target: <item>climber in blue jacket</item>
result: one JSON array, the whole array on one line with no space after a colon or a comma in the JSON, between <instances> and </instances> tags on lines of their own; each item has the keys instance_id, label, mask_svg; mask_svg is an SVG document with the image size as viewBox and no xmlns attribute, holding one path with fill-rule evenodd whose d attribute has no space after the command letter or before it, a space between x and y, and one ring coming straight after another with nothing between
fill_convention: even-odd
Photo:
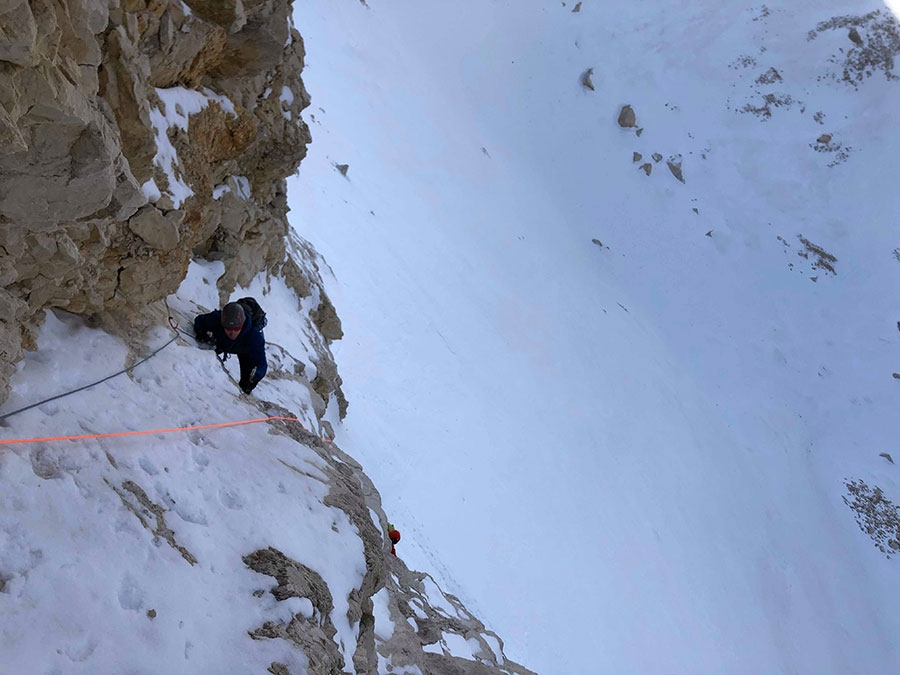
<instances>
[{"instance_id":1,"label":"climber in blue jacket","mask_svg":"<svg viewBox=\"0 0 900 675\"><path fill-rule=\"evenodd\" d=\"M217 355L237 354L240 366L240 388L246 394L250 393L267 372L267 365L265 349L265 340L262 327L253 324L250 311L240 302L229 302L222 309L199 315L194 319L194 331L198 343L214 345Z\"/></svg>"}]
</instances>

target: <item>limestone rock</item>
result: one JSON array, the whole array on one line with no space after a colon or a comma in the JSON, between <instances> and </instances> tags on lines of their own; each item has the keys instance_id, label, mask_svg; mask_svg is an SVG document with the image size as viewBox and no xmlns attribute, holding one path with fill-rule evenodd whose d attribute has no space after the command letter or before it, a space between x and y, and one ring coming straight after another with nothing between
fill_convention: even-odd
<instances>
[{"instance_id":1,"label":"limestone rock","mask_svg":"<svg viewBox=\"0 0 900 675\"><path fill-rule=\"evenodd\" d=\"M176 211L168 212L177 216L173 217L165 215L153 205L146 205L140 210L128 221L128 225L134 233L138 235L142 240L152 247L164 251L169 251L175 248L180 242L179 227L182 214Z\"/></svg>"},{"instance_id":2,"label":"limestone rock","mask_svg":"<svg viewBox=\"0 0 900 675\"><path fill-rule=\"evenodd\" d=\"M589 68L581 75L581 83L583 87L594 91L595 89L594 85L592 81L593 68Z\"/></svg>"},{"instance_id":3,"label":"limestone rock","mask_svg":"<svg viewBox=\"0 0 900 675\"><path fill-rule=\"evenodd\" d=\"M27 0L10 0L0 7L0 34L2 38L0 42L0 60L19 66L34 66L38 63L37 42L38 32L35 17Z\"/></svg>"},{"instance_id":4,"label":"limestone rock","mask_svg":"<svg viewBox=\"0 0 900 675\"><path fill-rule=\"evenodd\" d=\"M668 168L674 177L681 182L685 184L682 168L682 156L679 154L668 157L670 158L667 161Z\"/></svg>"},{"instance_id":5,"label":"limestone rock","mask_svg":"<svg viewBox=\"0 0 900 675\"><path fill-rule=\"evenodd\" d=\"M225 28L230 32L236 32L246 24L246 14L241 0L186 0L186 4L198 15L207 21L211 22Z\"/></svg>"},{"instance_id":6,"label":"limestone rock","mask_svg":"<svg viewBox=\"0 0 900 675\"><path fill-rule=\"evenodd\" d=\"M312 317L314 322L322 336L328 341L338 340L342 338L343 334L341 322L332 303L328 297L324 296L317 309L313 312Z\"/></svg>"},{"instance_id":7,"label":"limestone rock","mask_svg":"<svg viewBox=\"0 0 900 675\"><path fill-rule=\"evenodd\" d=\"M635 112L631 106L632 105L626 105L621 108L618 118L618 123L621 128L633 128L637 126Z\"/></svg>"},{"instance_id":8,"label":"limestone rock","mask_svg":"<svg viewBox=\"0 0 900 675\"><path fill-rule=\"evenodd\" d=\"M150 85L157 87L170 87L180 85L197 88L206 74L211 70L222 65L228 37L224 28L192 14L185 15L178 4L173 4L160 16L157 32L159 48L150 54Z\"/></svg>"},{"instance_id":9,"label":"limestone rock","mask_svg":"<svg viewBox=\"0 0 900 675\"><path fill-rule=\"evenodd\" d=\"M633 163L635 163L639 162L643 158L642 154L641 154L637 152L633 152Z\"/></svg>"},{"instance_id":10,"label":"limestone rock","mask_svg":"<svg viewBox=\"0 0 900 675\"><path fill-rule=\"evenodd\" d=\"M0 106L0 154L9 154L18 153L26 151L28 147L23 136L10 116L2 106Z\"/></svg>"},{"instance_id":11,"label":"limestone rock","mask_svg":"<svg viewBox=\"0 0 900 675\"><path fill-rule=\"evenodd\" d=\"M278 583L271 591L276 600L283 601L289 598L308 598L316 611L313 619L295 613L287 626L267 622L249 634L255 639L268 638L282 638L296 643L313 665L315 672L328 673L338 673L342 671L343 657L334 639L337 632L331 618L334 605L329 587L322 577L312 569L287 557L280 550L270 547L244 556L243 561L251 569L259 573L273 576Z\"/></svg>"},{"instance_id":12,"label":"limestone rock","mask_svg":"<svg viewBox=\"0 0 900 675\"><path fill-rule=\"evenodd\" d=\"M644 171L647 176L650 176L652 171L652 166L649 162L640 166L639 168Z\"/></svg>"},{"instance_id":13,"label":"limestone rock","mask_svg":"<svg viewBox=\"0 0 900 675\"><path fill-rule=\"evenodd\" d=\"M359 464L332 443L326 444L320 439L296 426L280 423L279 430L317 451L329 490L324 505L343 511L359 534L367 568L360 585L348 598L347 618L359 628L352 663L358 673L378 673L379 656L390 659L394 666L418 667L420 672L432 675L536 675L531 671L506 658L502 652L502 640L467 610L457 597L443 592L429 575L409 570L400 558L391 555L386 533L389 529L378 492ZM341 673L342 662L331 617L335 603L330 588L320 574L273 547L247 552L242 561L251 569L274 580L268 591L278 603L293 598L307 598L314 609L311 618L296 614L286 623L268 622L251 630L251 636L257 639L281 639L297 645L310 660L309 672L313 675ZM446 634L457 636L469 642L478 660L468 660L429 652ZM387 591L387 605L393 627L389 637L375 633L372 597L383 590ZM271 412L287 417L294 415L288 410L272 404ZM434 598L435 588L442 594Z\"/></svg>"}]
</instances>

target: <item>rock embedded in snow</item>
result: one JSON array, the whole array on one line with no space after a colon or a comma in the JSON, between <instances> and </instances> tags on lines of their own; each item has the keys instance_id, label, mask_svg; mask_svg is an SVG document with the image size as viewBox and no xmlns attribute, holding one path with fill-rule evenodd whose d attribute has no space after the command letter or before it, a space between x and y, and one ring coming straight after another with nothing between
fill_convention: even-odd
<instances>
[{"instance_id":1,"label":"rock embedded in snow","mask_svg":"<svg viewBox=\"0 0 900 675\"><path fill-rule=\"evenodd\" d=\"M594 91L595 89L594 85L592 81L593 68L589 68L581 75L581 83L584 88Z\"/></svg>"},{"instance_id":2,"label":"rock embedded in snow","mask_svg":"<svg viewBox=\"0 0 900 675\"><path fill-rule=\"evenodd\" d=\"M667 165L674 177L681 182L685 184L682 168L682 156L679 154L668 157Z\"/></svg>"},{"instance_id":3,"label":"rock embedded in snow","mask_svg":"<svg viewBox=\"0 0 900 675\"><path fill-rule=\"evenodd\" d=\"M890 558L900 550L900 508L887 498L881 487L871 486L861 479L844 480L848 493L842 500L854 511L857 523L861 530L867 534L875 544L876 548Z\"/></svg>"},{"instance_id":4,"label":"rock embedded in snow","mask_svg":"<svg viewBox=\"0 0 900 675\"><path fill-rule=\"evenodd\" d=\"M637 126L636 121L636 115L631 105L626 105L621 108L618 118L618 125L623 128L633 128Z\"/></svg>"}]
</instances>

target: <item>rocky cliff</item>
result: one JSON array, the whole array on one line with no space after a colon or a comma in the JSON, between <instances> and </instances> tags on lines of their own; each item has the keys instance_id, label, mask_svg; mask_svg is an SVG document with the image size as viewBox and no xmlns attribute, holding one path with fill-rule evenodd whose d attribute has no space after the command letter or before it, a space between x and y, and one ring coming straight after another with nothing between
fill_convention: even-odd
<instances>
[{"instance_id":1,"label":"rocky cliff","mask_svg":"<svg viewBox=\"0 0 900 675\"><path fill-rule=\"evenodd\" d=\"M142 333L163 321L163 301L179 288L193 259L222 261L225 271L216 284L220 301L258 277L279 278L297 295L297 311L316 373L284 372L281 377L305 378L319 419L331 399L343 415L347 405L329 344L342 336L340 322L322 286L319 255L288 228L285 177L297 171L311 136L299 114L310 102L300 77L305 51L285 0L0 0L0 402L10 394L10 379L25 350L36 350L37 331L47 310L65 310L126 340L135 354L146 350ZM356 461L314 435L288 427L276 431L317 452L327 470L326 506L344 511L359 533L367 561L363 584L350 595L348 617L359 630L351 664L354 671L447 674L530 673L504 657L501 641L452 597L439 592L430 577L410 571L388 551L385 516L377 492ZM285 639L304 654L310 674L349 672L329 617L334 605L328 585L310 568L272 546L244 551L244 565L275 580L270 591L278 601L296 597L310 602L314 611L248 631L247 640ZM153 495L161 490L124 473L108 451L111 472L90 488L100 493L110 489L156 539L176 536L164 521L178 507ZM56 458L50 471L34 469L35 480L48 486L69 470ZM43 449L15 455L33 468L46 465ZM16 571L0 570L0 592L16 585ZM261 662L259 672L290 673L286 664ZM199 559L179 544L182 557L193 566ZM452 643L462 643L472 658L460 658ZM273 404L260 402L261 409L272 415ZM279 377L279 362L272 364L272 379Z\"/></svg>"},{"instance_id":2,"label":"rocky cliff","mask_svg":"<svg viewBox=\"0 0 900 675\"><path fill-rule=\"evenodd\" d=\"M86 2L42 0L6 0L0 4L0 306L0 394L8 394L8 377L23 351L34 346L34 325L46 308L59 308L100 319L119 328L134 329L151 321L144 309L176 290L193 255L226 262L226 274L218 283L223 298L262 271L285 276L300 297L308 297L319 281L303 270L302 248L287 253L285 177L297 170L311 136L299 114L310 101L300 78L304 56L303 41L291 23L289 3L282 0L90 0ZM342 335L328 296L319 289L320 303L310 315L323 339L316 390L325 398L334 393L344 407L339 378L325 343Z\"/></svg>"}]
</instances>

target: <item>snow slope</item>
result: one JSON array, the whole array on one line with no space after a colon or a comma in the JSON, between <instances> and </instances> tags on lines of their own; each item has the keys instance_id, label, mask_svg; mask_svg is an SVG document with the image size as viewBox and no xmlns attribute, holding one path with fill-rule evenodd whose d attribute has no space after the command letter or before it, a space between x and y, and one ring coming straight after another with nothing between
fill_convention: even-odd
<instances>
[{"instance_id":1,"label":"snow slope","mask_svg":"<svg viewBox=\"0 0 900 675\"><path fill-rule=\"evenodd\" d=\"M284 435L272 434L265 423L208 431L8 446L0 455L0 476L4 485L0 523L0 647L4 673L182 673L248 672L274 661L305 668L305 657L282 641L249 641L246 634L265 623L307 610L253 591L269 589L271 580L246 568L241 556L272 545L320 572L335 596L334 622L350 658L357 639L346 615L348 593L359 586L366 567L359 535L343 511L321 504L328 489L317 454ZM160 429L259 418L261 412L239 393L212 355L182 341L168 346L128 376L120 376L88 390L8 418L4 439ZM48 313L37 348L20 363L4 413L105 377L126 361L127 350L122 342L70 315ZM214 281L223 272L221 264L193 265L179 295L170 299L174 310L218 305ZM299 412L304 401L302 390L279 381L280 397L292 397ZM171 340L172 330L160 328L146 338L157 348ZM270 341L289 337L291 327L274 321ZM280 398L273 381L262 381L259 394ZM306 469L306 475L285 470L284 462Z\"/></svg>"},{"instance_id":2,"label":"snow slope","mask_svg":"<svg viewBox=\"0 0 900 675\"><path fill-rule=\"evenodd\" d=\"M262 301L270 318L266 330L269 371L252 396L239 395L235 358L220 367L213 352L198 350L191 337L190 318L219 304L216 282L224 272L223 263L194 262L178 292L157 307L161 326L121 340L66 312L49 312L40 328L38 346L17 366L12 395L0 412L0 673L131 673L370 672L404 675L456 671L461 658L483 673L532 673L505 658L499 637L427 575L409 569L385 547L388 522L376 489L355 462L320 434L309 382L296 375L301 363L307 376L314 377L318 336L310 326L307 303L319 304L315 292L299 302L282 278L261 275L246 289L236 288L233 299L251 293ZM182 322L173 328L164 324L167 315ZM294 262L316 265L313 255Z\"/></svg>"},{"instance_id":3,"label":"snow slope","mask_svg":"<svg viewBox=\"0 0 900 675\"><path fill-rule=\"evenodd\" d=\"M305 40L313 145L290 189L293 227L316 245L335 272L329 290L344 324L345 339L334 348L352 407L336 438L364 463L404 536L402 553L413 567L435 571L506 640L507 654L541 673L860 673L889 672L900 663L894 635L900 620L891 600L899 589L894 564L860 530L842 498L846 480L860 478L900 500L896 469L878 454L893 450L897 396L896 365L897 195L891 170L900 146L893 118L900 90L877 66L855 86L840 80L851 26L874 41L878 22L821 22L887 9L879 2L680 3L563 3L530 2L303 2L295 8L295 23ZM615 123L624 104L633 105L641 134ZM586 68L593 68L593 92L579 84ZM683 184L666 166L681 161Z\"/></svg>"}]
</instances>

